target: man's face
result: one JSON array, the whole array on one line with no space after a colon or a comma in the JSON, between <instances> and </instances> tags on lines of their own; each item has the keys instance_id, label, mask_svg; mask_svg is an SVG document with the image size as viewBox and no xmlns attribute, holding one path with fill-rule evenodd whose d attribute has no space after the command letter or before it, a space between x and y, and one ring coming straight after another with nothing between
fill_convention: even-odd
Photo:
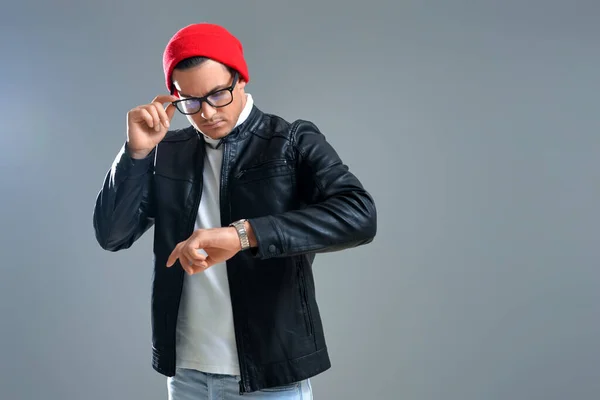
<instances>
[{"instance_id":1,"label":"man's face","mask_svg":"<svg viewBox=\"0 0 600 400\"><path fill-rule=\"evenodd\" d=\"M206 96L232 85L234 77L225 66L213 60L209 60L196 67L183 70L174 70L172 77L174 86L181 99ZM219 139L224 137L232 131L246 103L245 83L241 78L236 84L232 93L233 101L224 107L214 108L204 100L200 111L187 117L192 125L207 136L213 139ZM230 96L227 92L223 96ZM223 95L218 95L221 99Z\"/></svg>"}]
</instances>

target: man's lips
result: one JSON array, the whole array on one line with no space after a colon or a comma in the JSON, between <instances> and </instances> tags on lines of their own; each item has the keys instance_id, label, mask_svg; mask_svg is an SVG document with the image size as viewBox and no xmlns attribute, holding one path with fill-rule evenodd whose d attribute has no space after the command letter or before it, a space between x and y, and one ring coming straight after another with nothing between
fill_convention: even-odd
<instances>
[{"instance_id":1,"label":"man's lips","mask_svg":"<svg viewBox=\"0 0 600 400\"><path fill-rule=\"evenodd\" d=\"M215 122L204 124L203 125L204 127L211 128L218 126L220 126L224 121L222 120L220 120Z\"/></svg>"}]
</instances>

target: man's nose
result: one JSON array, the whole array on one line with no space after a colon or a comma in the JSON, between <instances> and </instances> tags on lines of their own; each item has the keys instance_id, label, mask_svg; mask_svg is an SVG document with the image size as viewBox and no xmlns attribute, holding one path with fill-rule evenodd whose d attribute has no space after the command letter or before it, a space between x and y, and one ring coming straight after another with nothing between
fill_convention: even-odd
<instances>
[{"instance_id":1,"label":"man's nose","mask_svg":"<svg viewBox=\"0 0 600 400\"><path fill-rule=\"evenodd\" d=\"M205 102L203 102L202 107L202 114L201 114L204 119L209 120L213 117L216 112L216 110L211 106Z\"/></svg>"}]
</instances>

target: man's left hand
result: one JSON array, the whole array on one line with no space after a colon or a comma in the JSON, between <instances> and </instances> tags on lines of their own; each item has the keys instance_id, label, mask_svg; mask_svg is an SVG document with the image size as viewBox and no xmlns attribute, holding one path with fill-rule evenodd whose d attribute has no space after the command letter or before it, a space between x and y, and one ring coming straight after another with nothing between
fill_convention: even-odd
<instances>
[{"instance_id":1,"label":"man's left hand","mask_svg":"<svg viewBox=\"0 0 600 400\"><path fill-rule=\"evenodd\" d=\"M241 244L236 229L232 227L227 227L223 228L203 229L197 230L185 241L179 243L175 248L168 258L166 266L170 267L179 259L180 263L185 271L190 275L201 272L214 265L228 260L241 250ZM199 253L198 250L204 250L206 255Z\"/></svg>"}]
</instances>

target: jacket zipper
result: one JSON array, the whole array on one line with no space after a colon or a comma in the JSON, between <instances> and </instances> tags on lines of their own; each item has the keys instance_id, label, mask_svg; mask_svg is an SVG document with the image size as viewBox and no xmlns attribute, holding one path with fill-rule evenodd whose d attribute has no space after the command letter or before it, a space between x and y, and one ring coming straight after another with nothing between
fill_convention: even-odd
<instances>
[{"instance_id":1,"label":"jacket zipper","mask_svg":"<svg viewBox=\"0 0 600 400\"><path fill-rule=\"evenodd\" d=\"M238 359L240 371L239 395L243 395L246 390L246 377L243 359L242 354L243 356L242 336L240 332L239 324L236 324L236 313L234 307L234 329L236 340L236 344L238 355ZM220 209L223 210L228 206L227 202L228 198L226 195L228 191L224 178L226 176L227 168L227 163L229 163L229 154L228 152L229 146L227 142L223 140L223 154L221 170L220 185ZM237 297L233 292L231 292L232 296ZM229 211L228 214L228 218L231 218ZM221 215L223 214L221 210Z\"/></svg>"}]
</instances>

